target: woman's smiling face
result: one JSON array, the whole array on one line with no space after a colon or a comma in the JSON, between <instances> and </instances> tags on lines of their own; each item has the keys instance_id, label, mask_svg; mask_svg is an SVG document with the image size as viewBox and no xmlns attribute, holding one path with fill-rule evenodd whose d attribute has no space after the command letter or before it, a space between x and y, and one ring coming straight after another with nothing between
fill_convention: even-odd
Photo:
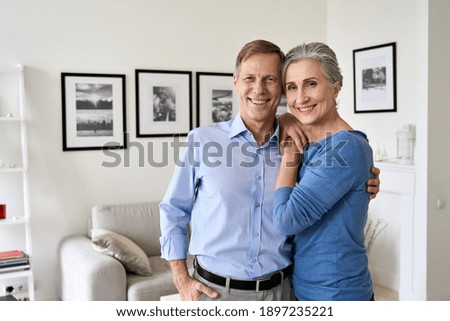
<instances>
[{"instance_id":1,"label":"woman's smiling face","mask_svg":"<svg viewBox=\"0 0 450 321\"><path fill-rule=\"evenodd\" d=\"M306 126L322 126L327 120L336 110L335 100L340 90L340 86L338 82L332 85L323 72L321 63L317 60L309 59L304 59L289 65L286 72L285 88L287 103L292 113Z\"/></svg>"}]
</instances>

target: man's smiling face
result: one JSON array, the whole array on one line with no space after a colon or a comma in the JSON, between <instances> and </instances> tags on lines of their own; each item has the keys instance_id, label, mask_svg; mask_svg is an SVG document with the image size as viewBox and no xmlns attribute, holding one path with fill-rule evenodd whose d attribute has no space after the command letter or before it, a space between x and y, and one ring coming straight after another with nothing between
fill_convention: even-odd
<instances>
[{"instance_id":1,"label":"man's smiling face","mask_svg":"<svg viewBox=\"0 0 450 321\"><path fill-rule=\"evenodd\" d=\"M276 53L262 54L254 54L242 62L239 74L234 76L234 86L240 97L240 114L244 122L248 126L257 126L263 123L273 123L275 114L281 98L282 93L281 78L281 63L280 58Z\"/></svg>"}]
</instances>

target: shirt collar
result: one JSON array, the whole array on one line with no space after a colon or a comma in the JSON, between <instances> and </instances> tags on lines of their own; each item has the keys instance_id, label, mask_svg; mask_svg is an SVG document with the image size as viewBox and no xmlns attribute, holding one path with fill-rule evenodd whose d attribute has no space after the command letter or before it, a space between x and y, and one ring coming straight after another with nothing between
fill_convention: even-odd
<instances>
[{"instance_id":1,"label":"shirt collar","mask_svg":"<svg viewBox=\"0 0 450 321\"><path fill-rule=\"evenodd\" d=\"M229 134L229 138L232 138L248 130L245 125L241 117L240 113L238 113L233 120L231 124L231 126Z\"/></svg>"},{"instance_id":2,"label":"shirt collar","mask_svg":"<svg viewBox=\"0 0 450 321\"><path fill-rule=\"evenodd\" d=\"M234 119L232 121L229 134L229 138L231 138L235 137L244 132L249 132L249 131L245 125L239 112ZM275 120L275 124L274 122L275 130L269 141L269 142L273 142L278 143L279 139L279 125L276 117Z\"/></svg>"}]
</instances>

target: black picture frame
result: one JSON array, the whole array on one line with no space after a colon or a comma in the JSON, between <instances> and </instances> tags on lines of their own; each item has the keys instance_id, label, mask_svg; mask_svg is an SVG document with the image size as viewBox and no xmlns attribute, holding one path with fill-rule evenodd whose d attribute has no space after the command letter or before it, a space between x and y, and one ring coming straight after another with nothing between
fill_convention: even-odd
<instances>
[{"instance_id":1,"label":"black picture frame","mask_svg":"<svg viewBox=\"0 0 450 321\"><path fill-rule=\"evenodd\" d=\"M69 72L61 72L62 112L63 151L101 150L108 149L126 149L126 78L124 74L77 73Z\"/></svg>"},{"instance_id":2,"label":"black picture frame","mask_svg":"<svg viewBox=\"0 0 450 321\"><path fill-rule=\"evenodd\" d=\"M192 129L192 71L135 69L135 73L136 97L136 137L143 137L187 136L188 132Z\"/></svg>"},{"instance_id":3,"label":"black picture frame","mask_svg":"<svg viewBox=\"0 0 450 321\"><path fill-rule=\"evenodd\" d=\"M233 73L207 72L197 72L196 77L197 91L196 89L197 107L197 126L207 125L222 121L229 120L237 114L239 110L239 104L237 96L234 90L233 77Z\"/></svg>"},{"instance_id":4,"label":"black picture frame","mask_svg":"<svg viewBox=\"0 0 450 321\"><path fill-rule=\"evenodd\" d=\"M396 81L396 42L352 50L353 51L353 66L354 88L354 113L360 113L391 112L397 112Z\"/></svg>"}]
</instances>

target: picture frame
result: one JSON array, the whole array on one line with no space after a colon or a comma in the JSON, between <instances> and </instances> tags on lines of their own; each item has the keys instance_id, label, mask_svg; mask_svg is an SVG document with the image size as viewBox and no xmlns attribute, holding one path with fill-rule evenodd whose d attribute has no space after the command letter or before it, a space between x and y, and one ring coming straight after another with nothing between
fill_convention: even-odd
<instances>
[{"instance_id":1,"label":"picture frame","mask_svg":"<svg viewBox=\"0 0 450 321\"><path fill-rule=\"evenodd\" d=\"M123 149L127 148L125 139L126 129L126 79L124 74L106 74L61 72L62 112L63 151L100 150L107 149Z\"/></svg>"},{"instance_id":2,"label":"picture frame","mask_svg":"<svg viewBox=\"0 0 450 321\"><path fill-rule=\"evenodd\" d=\"M157 70L135 69L136 91L136 137L143 137L187 136L188 132L192 129L192 109L191 105L192 97L192 71L177 71Z\"/></svg>"},{"instance_id":3,"label":"picture frame","mask_svg":"<svg viewBox=\"0 0 450 321\"><path fill-rule=\"evenodd\" d=\"M234 90L233 77L233 73L201 72L196 72L197 96L197 126L207 125L223 121L229 120L237 114L239 110L239 103L238 98Z\"/></svg>"},{"instance_id":4,"label":"picture frame","mask_svg":"<svg viewBox=\"0 0 450 321\"><path fill-rule=\"evenodd\" d=\"M354 113L360 113L389 112L397 112L396 91L396 43L392 42L375 46L357 49L353 50L353 65L354 87Z\"/></svg>"}]
</instances>

